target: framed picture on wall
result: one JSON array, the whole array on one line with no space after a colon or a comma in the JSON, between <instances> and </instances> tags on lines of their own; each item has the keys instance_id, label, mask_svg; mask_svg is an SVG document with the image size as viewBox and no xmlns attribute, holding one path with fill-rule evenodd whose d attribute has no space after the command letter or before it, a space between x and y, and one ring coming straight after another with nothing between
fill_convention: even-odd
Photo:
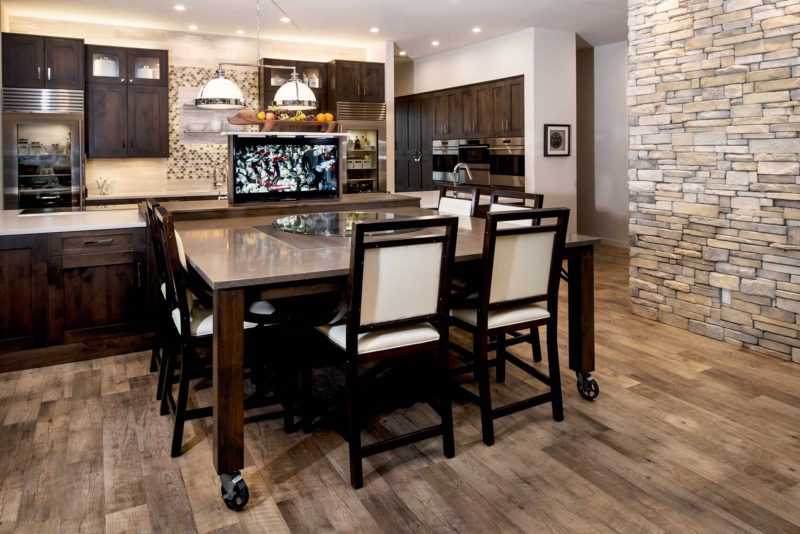
<instances>
[{"instance_id":1,"label":"framed picture on wall","mask_svg":"<svg viewBox=\"0 0 800 534\"><path fill-rule=\"evenodd\" d=\"M570 125L554 124L544 124L544 156L549 157L566 156L570 156L570 147L571 143L570 134Z\"/></svg>"}]
</instances>

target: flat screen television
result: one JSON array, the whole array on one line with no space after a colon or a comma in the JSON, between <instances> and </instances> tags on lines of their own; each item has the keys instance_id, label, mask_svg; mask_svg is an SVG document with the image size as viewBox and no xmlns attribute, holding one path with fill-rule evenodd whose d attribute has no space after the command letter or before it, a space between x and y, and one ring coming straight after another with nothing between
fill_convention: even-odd
<instances>
[{"instance_id":1,"label":"flat screen television","mask_svg":"<svg viewBox=\"0 0 800 534\"><path fill-rule=\"evenodd\" d=\"M252 202L339 198L340 193L340 177L339 173L340 143L339 137L267 135L231 135L229 141L231 197L233 204Z\"/></svg>"}]
</instances>

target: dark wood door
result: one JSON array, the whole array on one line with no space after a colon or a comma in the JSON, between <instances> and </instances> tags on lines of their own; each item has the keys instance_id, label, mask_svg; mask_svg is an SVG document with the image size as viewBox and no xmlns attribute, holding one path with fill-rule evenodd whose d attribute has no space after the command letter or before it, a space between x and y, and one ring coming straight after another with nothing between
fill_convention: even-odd
<instances>
[{"instance_id":1,"label":"dark wood door","mask_svg":"<svg viewBox=\"0 0 800 534\"><path fill-rule=\"evenodd\" d=\"M408 120L407 124L408 132L408 136L407 143L410 154L415 157L422 157L421 134L421 127L420 102L418 98L412 97L408 103Z\"/></svg>"},{"instance_id":2,"label":"dark wood door","mask_svg":"<svg viewBox=\"0 0 800 534\"><path fill-rule=\"evenodd\" d=\"M419 104L420 145L423 156L432 157L432 144L434 137L434 122L433 99L430 95L421 95L417 97Z\"/></svg>"},{"instance_id":3,"label":"dark wood door","mask_svg":"<svg viewBox=\"0 0 800 534\"><path fill-rule=\"evenodd\" d=\"M0 353L45 345L46 340L47 308L47 243L45 234L38 235L12 236L0 237Z\"/></svg>"},{"instance_id":4,"label":"dark wood door","mask_svg":"<svg viewBox=\"0 0 800 534\"><path fill-rule=\"evenodd\" d=\"M86 80L88 84L94 83L111 84L128 84L127 55L128 50L125 48L91 45L87 45L85 51L85 66Z\"/></svg>"},{"instance_id":5,"label":"dark wood door","mask_svg":"<svg viewBox=\"0 0 800 534\"><path fill-rule=\"evenodd\" d=\"M395 192L405 192L410 191L408 179L409 155L396 155L395 160Z\"/></svg>"},{"instance_id":6,"label":"dark wood door","mask_svg":"<svg viewBox=\"0 0 800 534\"><path fill-rule=\"evenodd\" d=\"M503 81L492 84L492 91L493 114L492 125L492 135L502 136L505 135L507 130L506 123L508 116L507 110L508 106L508 99L507 95L508 89L506 82Z\"/></svg>"},{"instance_id":7,"label":"dark wood door","mask_svg":"<svg viewBox=\"0 0 800 534\"><path fill-rule=\"evenodd\" d=\"M127 116L128 156L135 157L167 157L169 152L168 139L168 109L167 88L163 87L128 85Z\"/></svg>"},{"instance_id":8,"label":"dark wood door","mask_svg":"<svg viewBox=\"0 0 800 534\"><path fill-rule=\"evenodd\" d=\"M447 93L447 111L448 115L447 124L447 136L450 140L463 137L462 126L461 95L459 90L454 90Z\"/></svg>"},{"instance_id":9,"label":"dark wood door","mask_svg":"<svg viewBox=\"0 0 800 534\"><path fill-rule=\"evenodd\" d=\"M334 70L335 84L334 89L336 101L358 102L360 98L360 89L359 85L361 68L359 62L337 60L334 65Z\"/></svg>"},{"instance_id":10,"label":"dark wood door","mask_svg":"<svg viewBox=\"0 0 800 534\"><path fill-rule=\"evenodd\" d=\"M515 137L524 136L524 77L518 77L509 80L508 83L507 130L506 135Z\"/></svg>"},{"instance_id":11,"label":"dark wood door","mask_svg":"<svg viewBox=\"0 0 800 534\"><path fill-rule=\"evenodd\" d=\"M381 63L369 63L365 62L360 64L360 91L359 100L363 102L374 102L379 103L385 101L385 66Z\"/></svg>"},{"instance_id":12,"label":"dark wood door","mask_svg":"<svg viewBox=\"0 0 800 534\"><path fill-rule=\"evenodd\" d=\"M47 37L44 39L45 55L45 80L44 87L52 89L84 90L84 40Z\"/></svg>"},{"instance_id":13,"label":"dark wood door","mask_svg":"<svg viewBox=\"0 0 800 534\"><path fill-rule=\"evenodd\" d=\"M40 88L44 87L45 70L44 65L44 38L39 36L4 33L2 37L3 87L28 88Z\"/></svg>"},{"instance_id":14,"label":"dark wood door","mask_svg":"<svg viewBox=\"0 0 800 534\"><path fill-rule=\"evenodd\" d=\"M420 174L421 190L430 191L437 189L433 181L433 171L432 156L428 155L423 155L419 164L420 166Z\"/></svg>"},{"instance_id":15,"label":"dark wood door","mask_svg":"<svg viewBox=\"0 0 800 534\"><path fill-rule=\"evenodd\" d=\"M477 130L476 118L477 102L477 96L476 87L472 86L462 90L460 95L462 124L462 132L466 135L473 136Z\"/></svg>"},{"instance_id":16,"label":"dark wood door","mask_svg":"<svg viewBox=\"0 0 800 534\"><path fill-rule=\"evenodd\" d=\"M409 153L409 127L408 123L409 115L409 104L413 97L400 97L395 100L395 156L406 155Z\"/></svg>"},{"instance_id":17,"label":"dark wood door","mask_svg":"<svg viewBox=\"0 0 800 534\"><path fill-rule=\"evenodd\" d=\"M436 93L433 97L433 112L434 134L434 139L448 139L449 119L449 97L447 93Z\"/></svg>"},{"instance_id":18,"label":"dark wood door","mask_svg":"<svg viewBox=\"0 0 800 534\"><path fill-rule=\"evenodd\" d=\"M48 337L51 343L74 343L98 336L133 330L142 324L146 302L146 255L144 250L55 256L48 259L48 274L50 290L49 306Z\"/></svg>"},{"instance_id":19,"label":"dark wood door","mask_svg":"<svg viewBox=\"0 0 800 534\"><path fill-rule=\"evenodd\" d=\"M133 85L156 86L167 87L168 83L168 52L164 50L140 49L127 49L127 55L126 62L128 83Z\"/></svg>"},{"instance_id":20,"label":"dark wood door","mask_svg":"<svg viewBox=\"0 0 800 534\"><path fill-rule=\"evenodd\" d=\"M128 85L88 84L86 95L86 117L87 157L125 157L128 153Z\"/></svg>"},{"instance_id":21,"label":"dark wood door","mask_svg":"<svg viewBox=\"0 0 800 534\"><path fill-rule=\"evenodd\" d=\"M494 126L494 103L492 85L488 84L484 84L475 87L475 127L473 134L477 137L487 137L492 135Z\"/></svg>"}]
</instances>

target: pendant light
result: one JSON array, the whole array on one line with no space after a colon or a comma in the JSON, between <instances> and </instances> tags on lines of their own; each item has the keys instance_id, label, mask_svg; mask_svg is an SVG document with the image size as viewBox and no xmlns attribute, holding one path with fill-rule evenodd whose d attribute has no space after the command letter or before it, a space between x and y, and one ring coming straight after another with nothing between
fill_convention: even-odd
<instances>
[{"instance_id":1,"label":"pendant light","mask_svg":"<svg viewBox=\"0 0 800 534\"><path fill-rule=\"evenodd\" d=\"M238 109L246 107L246 101L240 88L233 82L225 78L223 65L228 65L291 70L292 72L289 79L276 93L273 105L292 111L304 111L316 109L317 105L316 97L311 89L300 80L295 68L290 66L270 65L259 64L260 58L260 0L256 0L256 65L233 63L220 63L214 77L201 88L195 100L195 104L198 108L209 109Z\"/></svg>"}]
</instances>

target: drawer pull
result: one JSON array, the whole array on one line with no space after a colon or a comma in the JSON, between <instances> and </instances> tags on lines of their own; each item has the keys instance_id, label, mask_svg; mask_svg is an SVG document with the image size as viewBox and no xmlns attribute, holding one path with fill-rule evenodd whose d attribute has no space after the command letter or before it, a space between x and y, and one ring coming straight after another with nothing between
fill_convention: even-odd
<instances>
[{"instance_id":1,"label":"drawer pull","mask_svg":"<svg viewBox=\"0 0 800 534\"><path fill-rule=\"evenodd\" d=\"M88 246L95 245L103 246L104 245L109 245L113 242L113 238L103 238L99 239L86 239L83 243Z\"/></svg>"}]
</instances>

